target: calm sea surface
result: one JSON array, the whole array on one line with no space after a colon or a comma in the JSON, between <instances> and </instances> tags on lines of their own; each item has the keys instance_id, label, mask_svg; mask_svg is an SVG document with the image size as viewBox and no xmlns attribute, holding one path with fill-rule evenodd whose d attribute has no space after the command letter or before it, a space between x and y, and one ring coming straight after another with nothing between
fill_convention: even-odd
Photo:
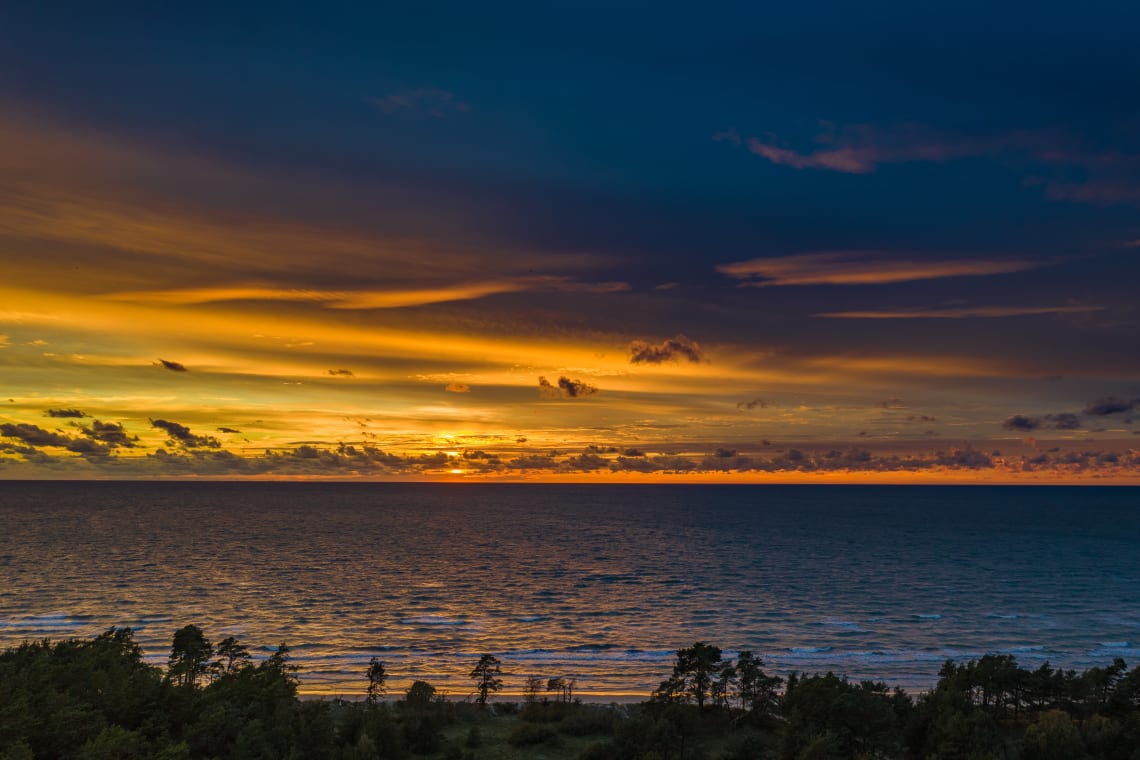
<instances>
[{"instance_id":1,"label":"calm sea surface","mask_svg":"<svg viewBox=\"0 0 1140 760\"><path fill-rule=\"evenodd\" d=\"M293 648L305 693L360 694L367 660L377 654L386 662L394 691L422 678L460 697L472 691L466 674L483 651L502 659L508 689L518 692L527 675L576 677L584 696L646 695L670 672L673 650L704 639L730 652L751 648L776 672L829 670L913 689L929 689L943 660L995 652L1015 654L1020 662L1082 668L1120 657L1140 663L1140 490L1123 488L1002 487L658 486L144 483L0 483L0 647L31 638L90 636L110 626L132 626L150 659L163 662L173 630L193 621L214 641L235 634L260 656L282 640Z\"/></svg>"}]
</instances>

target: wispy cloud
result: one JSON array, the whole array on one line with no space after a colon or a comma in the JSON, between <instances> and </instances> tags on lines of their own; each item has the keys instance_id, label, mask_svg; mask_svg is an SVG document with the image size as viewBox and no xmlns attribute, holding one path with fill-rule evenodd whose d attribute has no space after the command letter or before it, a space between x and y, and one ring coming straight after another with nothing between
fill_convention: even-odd
<instances>
[{"instance_id":1,"label":"wispy cloud","mask_svg":"<svg viewBox=\"0 0 1140 760\"><path fill-rule=\"evenodd\" d=\"M471 110L469 104L461 100L452 92L437 88L420 88L403 90L383 95L364 98L367 102L386 114L425 114L440 118L449 114L466 113Z\"/></svg>"},{"instance_id":2,"label":"wispy cloud","mask_svg":"<svg viewBox=\"0 0 1140 760\"><path fill-rule=\"evenodd\" d=\"M736 133L718 133L714 138L745 145L750 152L775 164L798 169L814 169L856 174L872 173L882 164L912 162L939 162L987 153L1002 145L1002 139L981 140L940 132L918 124L904 124L883 128L870 125L856 125L840 130L827 123L814 138L815 147L800 150L790 147L774 136L731 140L723 136Z\"/></svg>"},{"instance_id":3,"label":"wispy cloud","mask_svg":"<svg viewBox=\"0 0 1140 760\"><path fill-rule=\"evenodd\" d=\"M466 393L470 392L470 386L465 383L453 382L447 384L444 388L445 391L451 393Z\"/></svg>"},{"instance_id":4,"label":"wispy cloud","mask_svg":"<svg viewBox=\"0 0 1140 760\"><path fill-rule=\"evenodd\" d=\"M802 170L816 170L852 174L870 174L885 165L911 163L941 163L964 158L984 157L1007 161L1011 166L1022 167L1027 163L1034 165L1034 175L1025 178L1026 186L1042 186L1047 198L1101 204L1140 203L1140 184L1135 173L1140 166L1140 154L1106 151L1077 135L1053 129L1011 130L983 135L968 135L916 123L885 125L858 124L841 127L823 121L807 146L795 147L774 134L744 138L734 129L714 133L713 140L746 147L749 152L776 165ZM1071 169L1077 169L1084 179L1073 180Z\"/></svg>"},{"instance_id":5,"label":"wispy cloud","mask_svg":"<svg viewBox=\"0 0 1140 760\"><path fill-rule=\"evenodd\" d=\"M1105 307L1093 306L1055 306L1053 307L973 307L939 308L904 310L873 310L818 313L812 316L831 318L856 319L952 319L975 318L994 318L1049 314L1082 313L1100 311Z\"/></svg>"},{"instance_id":6,"label":"wispy cloud","mask_svg":"<svg viewBox=\"0 0 1140 760\"><path fill-rule=\"evenodd\" d=\"M182 373L189 371L187 367L180 362L167 360L159 358L155 363L155 365L170 371Z\"/></svg>"},{"instance_id":7,"label":"wispy cloud","mask_svg":"<svg viewBox=\"0 0 1140 760\"><path fill-rule=\"evenodd\" d=\"M837 251L808 253L781 257L759 258L716 266L718 272L742 281L741 285L759 287L800 285L855 285L884 284L955 277L995 275L1025 271L1044 266L1043 262L1024 260L936 259L894 257L884 253L869 251Z\"/></svg>"},{"instance_id":8,"label":"wispy cloud","mask_svg":"<svg viewBox=\"0 0 1140 760\"><path fill-rule=\"evenodd\" d=\"M355 310L404 308L457 301L474 300L500 294L534 291L613 293L629 290L629 284L622 282L581 283L566 276L543 276L517 277L478 282L467 282L426 288L414 287L331 291L254 285L209 287L105 293L101 298L113 301L181 305L242 301L310 302L332 309Z\"/></svg>"}]
</instances>

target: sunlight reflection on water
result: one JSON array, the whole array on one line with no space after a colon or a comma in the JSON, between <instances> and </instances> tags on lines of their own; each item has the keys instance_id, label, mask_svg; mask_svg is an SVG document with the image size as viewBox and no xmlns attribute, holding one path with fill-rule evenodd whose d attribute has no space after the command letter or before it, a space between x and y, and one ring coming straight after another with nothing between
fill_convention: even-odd
<instances>
[{"instance_id":1,"label":"sunlight reflection on water","mask_svg":"<svg viewBox=\"0 0 1140 760\"><path fill-rule=\"evenodd\" d=\"M1081 667L1129 656L1140 643L1140 595L1135 590L1140 524L1128 489L867 487L407 485L163 483L4 483L0 498L0 646L32 638L94 634L112 625L132 625L151 660L161 663L175 628L195 621L214 641L233 634L261 653L284 640L302 668L303 692L361 693L364 668L373 654L386 661L394 691L422 678L459 696L471 691L466 672L483 651L499 655L515 692L528 675L577 677L582 695L646 694L668 674L674 649L705 639L733 652L752 648L777 672L830 670L920 690L932 685L942 661L995 651L1015 653L1020 662Z\"/></svg>"}]
</instances>

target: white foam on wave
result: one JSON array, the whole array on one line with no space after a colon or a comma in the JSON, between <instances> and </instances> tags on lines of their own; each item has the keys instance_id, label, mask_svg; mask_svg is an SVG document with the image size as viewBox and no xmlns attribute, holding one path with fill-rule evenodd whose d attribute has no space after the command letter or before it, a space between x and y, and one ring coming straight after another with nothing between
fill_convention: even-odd
<instances>
[{"instance_id":1,"label":"white foam on wave","mask_svg":"<svg viewBox=\"0 0 1140 760\"><path fill-rule=\"evenodd\" d=\"M1130 643L1126 641L1121 641L1119 642L1100 642L1099 645L1100 647L1108 649L1121 649L1130 647Z\"/></svg>"},{"instance_id":2,"label":"white foam on wave","mask_svg":"<svg viewBox=\"0 0 1140 760\"><path fill-rule=\"evenodd\" d=\"M36 616L36 615L5 619L0 619L0 627L45 629L50 628L66 628L83 625L83 621L75 619L68 614L61 613Z\"/></svg>"},{"instance_id":3,"label":"white foam on wave","mask_svg":"<svg viewBox=\"0 0 1140 760\"><path fill-rule=\"evenodd\" d=\"M806 653L815 653L830 652L833 648L824 646L825 647L793 647L789 648L789 651L801 654Z\"/></svg>"},{"instance_id":4,"label":"white foam on wave","mask_svg":"<svg viewBox=\"0 0 1140 760\"><path fill-rule=\"evenodd\" d=\"M545 619L542 615L527 615L515 618L519 622L537 622L541 621Z\"/></svg>"},{"instance_id":5,"label":"white foam on wave","mask_svg":"<svg viewBox=\"0 0 1140 760\"><path fill-rule=\"evenodd\" d=\"M935 613L928 613L924 614L916 614L915 617L921 620L938 620L942 619L942 615Z\"/></svg>"}]
</instances>

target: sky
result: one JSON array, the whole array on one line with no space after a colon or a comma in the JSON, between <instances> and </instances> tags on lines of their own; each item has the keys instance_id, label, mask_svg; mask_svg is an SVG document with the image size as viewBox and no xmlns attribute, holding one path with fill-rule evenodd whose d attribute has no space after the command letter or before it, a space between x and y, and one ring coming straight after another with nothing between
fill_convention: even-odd
<instances>
[{"instance_id":1,"label":"sky","mask_svg":"<svg viewBox=\"0 0 1140 760\"><path fill-rule=\"evenodd\" d=\"M864 482L1140 482L1140 125L1136 3L870 3L385 3L3 4L0 21L0 478L337 478L341 479Z\"/></svg>"}]
</instances>

